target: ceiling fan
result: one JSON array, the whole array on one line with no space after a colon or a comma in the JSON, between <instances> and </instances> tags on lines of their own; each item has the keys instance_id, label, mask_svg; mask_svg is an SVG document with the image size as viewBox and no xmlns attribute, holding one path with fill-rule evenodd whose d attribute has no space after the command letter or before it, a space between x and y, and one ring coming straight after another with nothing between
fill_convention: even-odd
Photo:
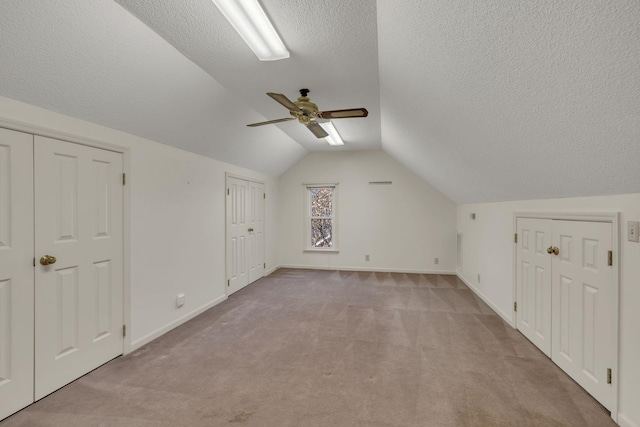
<instances>
[{"instance_id":1,"label":"ceiling fan","mask_svg":"<svg viewBox=\"0 0 640 427\"><path fill-rule=\"evenodd\" d=\"M318 138L324 138L329 135L315 119L335 119L364 117L368 117L368 111L364 108L322 111L318 111L317 105L309 100L307 96L310 91L309 89L300 89L300 97L294 102L288 99L285 95L271 92L266 94L289 110L290 114L294 117L285 118L250 124L246 126L253 127L282 122L298 119L299 123L304 125Z\"/></svg>"}]
</instances>

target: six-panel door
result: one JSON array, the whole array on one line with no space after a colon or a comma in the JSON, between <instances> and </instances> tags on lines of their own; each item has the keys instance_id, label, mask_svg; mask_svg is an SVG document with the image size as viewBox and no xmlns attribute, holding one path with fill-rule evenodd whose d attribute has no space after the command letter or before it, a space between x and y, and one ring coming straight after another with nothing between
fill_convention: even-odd
<instances>
[{"instance_id":1,"label":"six-panel door","mask_svg":"<svg viewBox=\"0 0 640 427\"><path fill-rule=\"evenodd\" d=\"M227 195L226 210L227 232L227 296L241 289L264 275L264 184L227 176Z\"/></svg>"},{"instance_id":2,"label":"six-panel door","mask_svg":"<svg viewBox=\"0 0 640 427\"><path fill-rule=\"evenodd\" d=\"M612 227L610 223L575 221L553 221L553 245L558 248L558 254L553 256L552 270L553 308L553 333L552 360L601 403L609 409L613 401L613 385L607 383L607 369L612 367L614 354L613 348L612 329L613 316L611 310L612 288L612 267L608 265L608 253L612 246Z\"/></svg>"},{"instance_id":3,"label":"six-panel door","mask_svg":"<svg viewBox=\"0 0 640 427\"><path fill-rule=\"evenodd\" d=\"M123 349L123 267L122 154L37 136L34 142L35 196L35 257L53 256L57 260L50 265L35 264L35 400L43 397L122 353Z\"/></svg>"},{"instance_id":4,"label":"six-panel door","mask_svg":"<svg viewBox=\"0 0 640 427\"><path fill-rule=\"evenodd\" d=\"M517 328L588 392L607 408L612 408L614 397L614 385L608 382L608 369L614 365L613 326L616 320L612 311L613 285L613 271L608 262L608 254L612 247L612 224L603 222L554 220L550 219L517 218L518 241L516 259L516 299L517 303L516 322Z\"/></svg>"},{"instance_id":5,"label":"six-panel door","mask_svg":"<svg viewBox=\"0 0 640 427\"><path fill-rule=\"evenodd\" d=\"M517 329L544 352L547 356L551 357L551 266L552 258L547 250L551 245L551 220L528 218L517 218L518 239L517 262L516 272L517 276L517 288L516 299L517 303L516 320Z\"/></svg>"},{"instance_id":6,"label":"six-panel door","mask_svg":"<svg viewBox=\"0 0 640 427\"><path fill-rule=\"evenodd\" d=\"M33 288L34 284L33 247L33 135L0 129L0 420L19 410L33 402Z\"/></svg>"},{"instance_id":7,"label":"six-panel door","mask_svg":"<svg viewBox=\"0 0 640 427\"><path fill-rule=\"evenodd\" d=\"M228 177L227 182L228 193L226 206L227 214L227 275L228 279L227 288L227 295L234 293L248 284L247 243L248 227L247 214L248 182L244 180Z\"/></svg>"},{"instance_id":8,"label":"six-panel door","mask_svg":"<svg viewBox=\"0 0 640 427\"><path fill-rule=\"evenodd\" d=\"M264 183L249 182L249 207L248 224L251 231L248 236L248 263L249 277L248 282L251 283L264 276Z\"/></svg>"}]
</instances>

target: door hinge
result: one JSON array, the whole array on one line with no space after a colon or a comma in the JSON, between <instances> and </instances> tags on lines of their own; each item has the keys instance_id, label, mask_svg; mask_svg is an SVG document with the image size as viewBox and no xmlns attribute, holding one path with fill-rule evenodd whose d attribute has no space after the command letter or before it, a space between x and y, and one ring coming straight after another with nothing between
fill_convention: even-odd
<instances>
[{"instance_id":1,"label":"door hinge","mask_svg":"<svg viewBox=\"0 0 640 427\"><path fill-rule=\"evenodd\" d=\"M228 278L227 285L228 286L230 286L230 281Z\"/></svg>"},{"instance_id":2,"label":"door hinge","mask_svg":"<svg viewBox=\"0 0 640 427\"><path fill-rule=\"evenodd\" d=\"M517 312L517 302L514 302L514 312Z\"/></svg>"},{"instance_id":3,"label":"door hinge","mask_svg":"<svg viewBox=\"0 0 640 427\"><path fill-rule=\"evenodd\" d=\"M612 251L608 251L608 266L612 266L613 264L613 253Z\"/></svg>"},{"instance_id":4,"label":"door hinge","mask_svg":"<svg viewBox=\"0 0 640 427\"><path fill-rule=\"evenodd\" d=\"M266 199L266 193L263 193L263 199Z\"/></svg>"},{"instance_id":5,"label":"door hinge","mask_svg":"<svg viewBox=\"0 0 640 427\"><path fill-rule=\"evenodd\" d=\"M517 243L518 241L518 235L516 232L514 235L514 243Z\"/></svg>"},{"instance_id":6,"label":"door hinge","mask_svg":"<svg viewBox=\"0 0 640 427\"><path fill-rule=\"evenodd\" d=\"M266 263L264 263L263 266L263 268L267 269L266 268Z\"/></svg>"},{"instance_id":7,"label":"door hinge","mask_svg":"<svg viewBox=\"0 0 640 427\"><path fill-rule=\"evenodd\" d=\"M126 337L126 325L123 325L122 330L122 336L125 337Z\"/></svg>"},{"instance_id":8,"label":"door hinge","mask_svg":"<svg viewBox=\"0 0 640 427\"><path fill-rule=\"evenodd\" d=\"M228 187L227 190L227 195L230 195L230 191Z\"/></svg>"},{"instance_id":9,"label":"door hinge","mask_svg":"<svg viewBox=\"0 0 640 427\"><path fill-rule=\"evenodd\" d=\"M123 186L126 185L126 175L124 172L122 175L122 184Z\"/></svg>"},{"instance_id":10,"label":"door hinge","mask_svg":"<svg viewBox=\"0 0 640 427\"><path fill-rule=\"evenodd\" d=\"M609 368L607 370L607 384L611 384L612 382L612 370L613 369Z\"/></svg>"}]
</instances>

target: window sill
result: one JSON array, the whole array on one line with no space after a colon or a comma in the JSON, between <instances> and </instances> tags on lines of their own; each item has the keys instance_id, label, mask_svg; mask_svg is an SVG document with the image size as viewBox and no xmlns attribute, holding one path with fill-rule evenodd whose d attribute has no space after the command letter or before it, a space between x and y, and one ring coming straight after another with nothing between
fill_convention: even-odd
<instances>
[{"instance_id":1,"label":"window sill","mask_svg":"<svg viewBox=\"0 0 640 427\"><path fill-rule=\"evenodd\" d=\"M314 253L324 253L335 254L339 253L339 250L337 249L321 249L317 248L319 249L303 249L303 252Z\"/></svg>"}]
</instances>

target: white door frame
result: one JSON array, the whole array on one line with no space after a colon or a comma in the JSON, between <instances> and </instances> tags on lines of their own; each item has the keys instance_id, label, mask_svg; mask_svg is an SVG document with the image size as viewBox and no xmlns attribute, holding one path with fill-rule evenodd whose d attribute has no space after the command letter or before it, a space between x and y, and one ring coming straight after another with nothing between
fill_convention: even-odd
<instances>
[{"instance_id":1,"label":"white door frame","mask_svg":"<svg viewBox=\"0 0 640 427\"><path fill-rule=\"evenodd\" d=\"M226 204L228 203L227 190L229 187L229 178L239 179L264 185L266 195L267 186L265 182L261 180L228 172L226 172L225 175L225 218L225 281L229 281L229 272L227 268L228 264L229 249L228 222ZM266 262L266 219L266 199L263 205L263 253L265 256L265 264ZM229 296L227 283L224 284L225 290L225 296ZM266 274L266 267L265 272Z\"/></svg>"},{"instance_id":2,"label":"white door frame","mask_svg":"<svg viewBox=\"0 0 640 427\"><path fill-rule=\"evenodd\" d=\"M131 175L130 171L131 167L130 148L126 147L104 140L100 140L62 131L42 125L36 122L21 122L0 117L0 127L7 129L60 140L77 144L121 153L123 157L123 170L128 180ZM123 316L123 325L128 326L131 320L130 277L131 268L130 263L130 213L131 185L123 185ZM127 332L123 345L123 356L131 352L131 334Z\"/></svg>"},{"instance_id":3,"label":"white door frame","mask_svg":"<svg viewBox=\"0 0 640 427\"><path fill-rule=\"evenodd\" d=\"M620 305L619 297L620 281L619 275L620 265L620 212L515 212L513 219L513 234L517 234L517 218L534 218L541 219L598 222L610 223L612 227L612 248L613 252L612 281L613 285L611 303L612 327L614 354L612 370L613 370L612 378L615 383L613 389L614 396L611 411L611 417L617 424L618 416L619 383L620 378L619 371L619 345ZM517 271L517 245L514 240L513 261L513 279L512 283L513 301L517 301ZM515 312L512 316L512 328L517 329Z\"/></svg>"}]
</instances>

